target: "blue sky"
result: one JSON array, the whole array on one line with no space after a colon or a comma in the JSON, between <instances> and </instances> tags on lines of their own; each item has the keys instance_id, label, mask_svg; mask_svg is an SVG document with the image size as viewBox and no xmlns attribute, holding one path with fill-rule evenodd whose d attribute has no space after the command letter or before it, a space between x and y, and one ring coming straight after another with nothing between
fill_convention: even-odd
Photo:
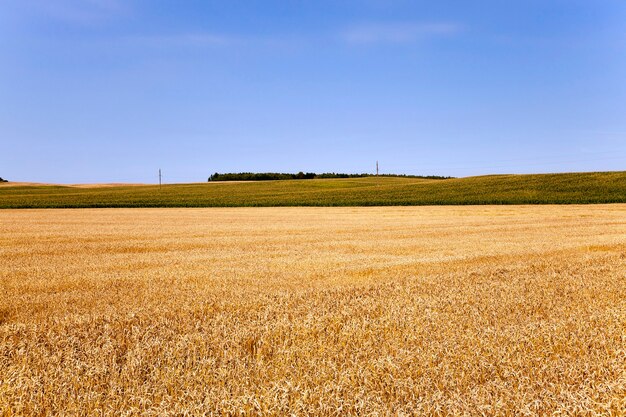
<instances>
[{"instance_id":1,"label":"blue sky","mask_svg":"<svg viewBox=\"0 0 626 417\"><path fill-rule=\"evenodd\" d=\"M626 170L626 3L622 0L513 0L439 1L365 0L303 1L4 0L0 5L0 176L11 180L68 183L91 182L156 182L158 169L162 167L165 182L203 182L213 172L263 171L372 172L378 159L382 172L463 176L484 174L612 170Z\"/></svg>"}]
</instances>

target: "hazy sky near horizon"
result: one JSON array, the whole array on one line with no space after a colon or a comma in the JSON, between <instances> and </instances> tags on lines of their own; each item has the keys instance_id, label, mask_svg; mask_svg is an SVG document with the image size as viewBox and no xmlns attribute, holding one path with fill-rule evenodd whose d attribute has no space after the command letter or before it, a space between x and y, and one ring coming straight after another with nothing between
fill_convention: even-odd
<instances>
[{"instance_id":1,"label":"hazy sky near horizon","mask_svg":"<svg viewBox=\"0 0 626 417\"><path fill-rule=\"evenodd\" d=\"M175 1L141 0L4 0L0 4L0 175L8 180L69 183L90 182L156 182L158 169L162 168L165 182L203 182L213 172L265 171L372 172L378 159L383 173L463 176L502 173L626 170L626 2L622 0L539 0L413 1L393 0Z\"/></svg>"}]
</instances>

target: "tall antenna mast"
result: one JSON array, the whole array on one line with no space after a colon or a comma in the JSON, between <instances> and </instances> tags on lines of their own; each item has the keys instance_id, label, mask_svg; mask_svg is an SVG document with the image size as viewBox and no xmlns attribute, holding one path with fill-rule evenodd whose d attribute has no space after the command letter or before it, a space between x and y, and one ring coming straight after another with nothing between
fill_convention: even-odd
<instances>
[{"instance_id":1,"label":"tall antenna mast","mask_svg":"<svg viewBox=\"0 0 626 417\"><path fill-rule=\"evenodd\" d=\"M379 174L379 164L377 160L376 162L376 176L380 175Z\"/></svg>"},{"instance_id":2,"label":"tall antenna mast","mask_svg":"<svg viewBox=\"0 0 626 417\"><path fill-rule=\"evenodd\" d=\"M161 190L162 177L161 173L161 169L159 167L159 189Z\"/></svg>"}]
</instances>

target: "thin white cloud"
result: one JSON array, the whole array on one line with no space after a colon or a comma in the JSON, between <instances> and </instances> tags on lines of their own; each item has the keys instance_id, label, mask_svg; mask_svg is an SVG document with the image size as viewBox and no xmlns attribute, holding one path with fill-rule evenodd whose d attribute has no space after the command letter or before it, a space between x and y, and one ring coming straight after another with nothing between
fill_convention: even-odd
<instances>
[{"instance_id":1,"label":"thin white cloud","mask_svg":"<svg viewBox=\"0 0 626 417\"><path fill-rule=\"evenodd\" d=\"M463 30L462 26L454 23L440 22L397 22L395 23L377 23L363 24L351 27L341 33L340 37L344 41L351 44L402 43L410 43L433 37L442 37L455 35Z\"/></svg>"},{"instance_id":2,"label":"thin white cloud","mask_svg":"<svg viewBox=\"0 0 626 417\"><path fill-rule=\"evenodd\" d=\"M191 33L171 34L162 35L160 34L152 35L139 35L126 38L128 41L146 46L169 47L196 47L219 46L230 46L245 43L245 39L239 37L221 34L201 32L195 32Z\"/></svg>"},{"instance_id":3,"label":"thin white cloud","mask_svg":"<svg viewBox=\"0 0 626 417\"><path fill-rule=\"evenodd\" d=\"M46 16L48 18L74 24L90 24L128 13L129 9L128 3L120 0L23 0L19 7L30 13Z\"/></svg>"},{"instance_id":4,"label":"thin white cloud","mask_svg":"<svg viewBox=\"0 0 626 417\"><path fill-rule=\"evenodd\" d=\"M121 40L131 45L153 48L239 48L246 47L279 49L288 50L302 44L302 39L291 36L265 36L212 32L199 31L197 32L190 32L163 34L164 33L131 35L122 38Z\"/></svg>"},{"instance_id":5,"label":"thin white cloud","mask_svg":"<svg viewBox=\"0 0 626 417\"><path fill-rule=\"evenodd\" d=\"M314 45L329 39L322 37L302 37L289 34L266 36L255 36L206 32L195 32L172 34L159 34L132 36L126 40L148 46L160 47L165 46L196 47L238 47L242 46L287 47L297 45ZM352 27L340 32L340 39L344 42L352 44L393 43L408 43L434 37L443 37L456 35L464 29L459 25L451 23L396 23L394 24L366 24Z\"/></svg>"}]
</instances>

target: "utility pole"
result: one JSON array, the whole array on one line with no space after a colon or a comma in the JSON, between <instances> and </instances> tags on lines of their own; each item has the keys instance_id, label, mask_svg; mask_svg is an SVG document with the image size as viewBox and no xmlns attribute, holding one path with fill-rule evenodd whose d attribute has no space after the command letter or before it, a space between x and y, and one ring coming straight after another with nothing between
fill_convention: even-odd
<instances>
[{"instance_id":1,"label":"utility pole","mask_svg":"<svg viewBox=\"0 0 626 417\"><path fill-rule=\"evenodd\" d=\"M161 173L161 169L159 167L159 189L161 190L162 177Z\"/></svg>"},{"instance_id":2,"label":"utility pole","mask_svg":"<svg viewBox=\"0 0 626 417\"><path fill-rule=\"evenodd\" d=\"M376 162L376 176L380 175L379 174L379 164L377 160Z\"/></svg>"}]
</instances>

